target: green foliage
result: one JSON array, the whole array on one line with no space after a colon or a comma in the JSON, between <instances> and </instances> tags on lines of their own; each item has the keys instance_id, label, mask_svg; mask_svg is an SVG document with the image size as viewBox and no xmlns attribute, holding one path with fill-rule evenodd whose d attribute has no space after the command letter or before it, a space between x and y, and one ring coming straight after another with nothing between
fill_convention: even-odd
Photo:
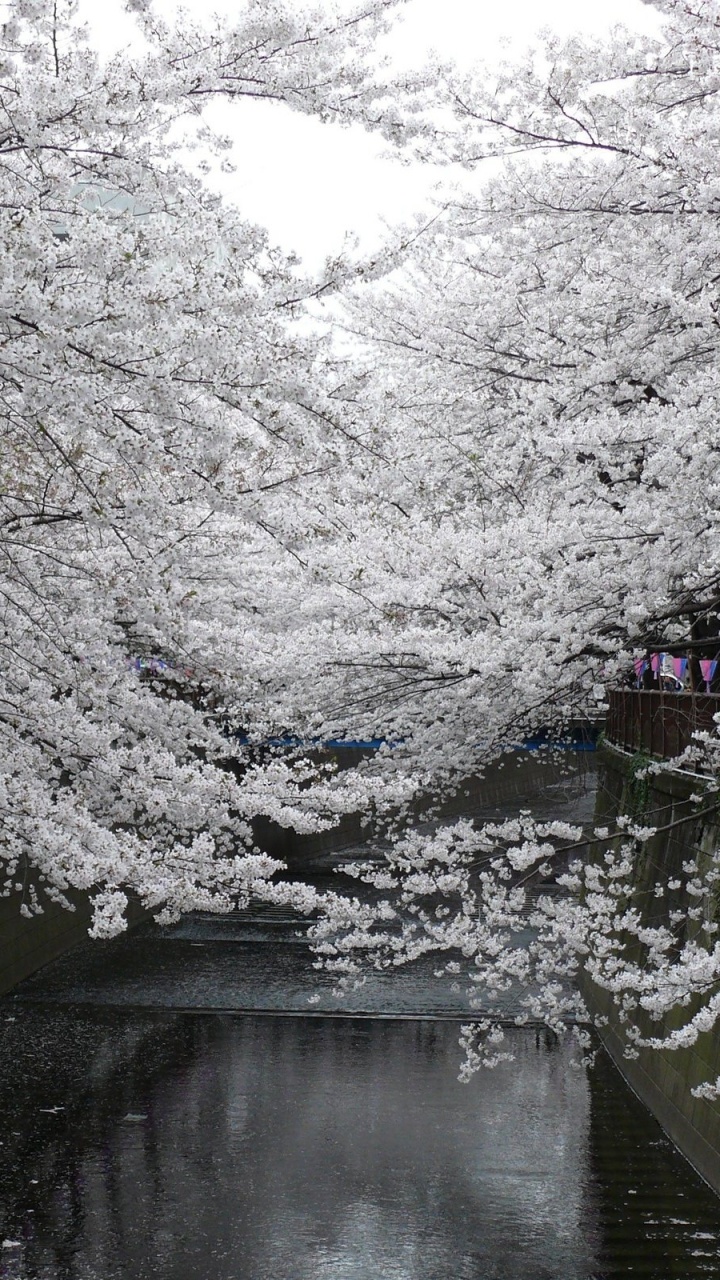
<instances>
[{"instance_id":1,"label":"green foliage","mask_svg":"<svg viewBox=\"0 0 720 1280\"><path fill-rule=\"evenodd\" d=\"M653 759L646 753L641 751L634 754L625 766L627 777L627 794L626 801L628 814L635 818L647 812L650 797L651 785L651 780L647 770Z\"/></svg>"}]
</instances>

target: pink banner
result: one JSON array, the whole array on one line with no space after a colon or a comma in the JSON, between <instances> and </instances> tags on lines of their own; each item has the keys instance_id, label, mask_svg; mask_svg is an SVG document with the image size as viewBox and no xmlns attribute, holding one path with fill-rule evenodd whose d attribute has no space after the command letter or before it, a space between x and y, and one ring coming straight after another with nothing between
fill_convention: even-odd
<instances>
[{"instance_id":1,"label":"pink banner","mask_svg":"<svg viewBox=\"0 0 720 1280\"><path fill-rule=\"evenodd\" d=\"M662 664L664 655L661 653L653 653L650 660L652 672L659 676L662 669Z\"/></svg>"}]
</instances>

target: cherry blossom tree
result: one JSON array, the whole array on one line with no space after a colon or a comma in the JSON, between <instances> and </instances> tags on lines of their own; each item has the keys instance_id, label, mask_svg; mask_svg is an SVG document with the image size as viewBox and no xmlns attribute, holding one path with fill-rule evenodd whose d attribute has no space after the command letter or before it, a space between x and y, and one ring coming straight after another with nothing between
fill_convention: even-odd
<instances>
[{"instance_id":1,"label":"cherry blossom tree","mask_svg":"<svg viewBox=\"0 0 720 1280\"><path fill-rule=\"evenodd\" d=\"M374 42L395 4L376 0L350 12L251 2L232 26L164 23L144 0L133 3L145 52L98 61L69 10L47 0L16 0L3 34L0 83L2 495L0 510L3 664L0 688L0 791L7 890L27 885L26 910L40 909L36 886L61 902L70 886L91 891L96 936L118 930L130 892L165 919L197 906L228 910L252 894L321 911L312 932L319 954L348 981L365 960L386 967L435 950L478 990L479 1028L465 1037L469 1066L504 1052L495 1016L510 986L524 990L525 1014L562 1031L583 1009L572 983L583 969L616 996L636 1040L644 1038L637 1010L653 1015L696 1001L676 1044L715 1024L719 957L711 908L718 857L684 871L682 907L652 928L635 900L634 851L648 836L636 823L595 837L607 854L584 861L583 832L523 815L504 824L412 826L408 801L452 787L532 731L594 716L604 688L655 637L682 638L687 616L717 607L717 180L715 160L720 4L662 0L665 27L655 40L618 32L606 43L550 41L522 66L458 79L445 67L395 86L374 67ZM500 176L447 199L431 229L400 230L392 252L372 264L332 263L310 282L237 212L208 193L187 155L223 153L201 118L205 102L241 95L271 98L326 120L357 121L436 163L502 160ZM384 863L358 869L373 895L325 894L275 879L279 864L256 845L250 821L260 814L300 831L319 829L356 810L378 815L390 843ZM384 746L355 770L336 773L301 744L340 736L382 738ZM306 302L371 277L347 305L344 339L323 338L303 320ZM272 751L278 737L299 742L298 750Z\"/></svg>"},{"instance_id":2,"label":"cherry blossom tree","mask_svg":"<svg viewBox=\"0 0 720 1280\"><path fill-rule=\"evenodd\" d=\"M293 611L298 602L296 542L318 515L313 480L340 465L351 428L339 410L326 346L298 325L305 298L335 287L349 266L334 262L320 279L308 280L232 207L223 205L201 184L187 150L222 159L223 146L203 125L203 105L222 96L268 98L325 120L360 123L394 140L418 130L374 65L373 46L396 8L394 0L371 0L350 10L250 2L232 25L163 22L145 0L131 2L141 33L141 51L99 60L66 0L15 0L2 33L0 60L0 236L4 265L0 295L2 675L0 679L0 778L5 892L22 887L26 913L41 909L43 892L64 903L69 886L91 891L96 937L120 929L129 891L167 916L197 905L221 910L263 891L279 864L255 845L250 820L261 813L300 830L329 824L362 801L362 785L287 758L249 757L236 738L241 729L260 740L289 728L296 697L282 694Z\"/></svg>"},{"instance_id":3,"label":"cherry blossom tree","mask_svg":"<svg viewBox=\"0 0 720 1280\"><path fill-rule=\"evenodd\" d=\"M594 717L605 684L626 676L634 654L660 641L689 639L689 620L718 608L718 279L717 85L720 72L720 4L663 0L664 29L653 39L617 31L608 42L550 40L521 66L479 70L460 81L447 71L443 99L456 124L446 129L442 156L476 170L487 157L503 159L500 175L453 198L402 269L358 295L346 324L367 355L355 365L376 456L358 458L353 490L331 541L315 551L320 574L351 600L343 631L333 632L333 658L343 678L343 712L397 743L392 767L412 765L426 787L471 773L487 759L542 726L560 732L570 718ZM678 884L659 879L654 892L674 901L660 925L642 906L634 881L637 852L652 833L642 820L598 833L596 857L588 861L582 832L525 818L483 829L468 823L399 832L383 867L368 865L364 876L381 892L375 906L347 904L343 921L318 925L315 938L330 967L351 976L360 956L386 967L430 951L448 954L478 993L481 1036L467 1038L469 1060L497 1059L501 1034L492 1018L510 987L524 991L525 1014L560 1030L583 1012L574 983L583 970L613 994L627 1024L630 1053L641 1043L687 1044L717 1022L720 955L714 909L720 850L685 868ZM698 783L699 814L714 810L717 783L712 740L705 746L707 781ZM688 1010L680 1029L663 1036L660 1019L679 1004ZM437 137L421 149L438 160Z\"/></svg>"}]
</instances>

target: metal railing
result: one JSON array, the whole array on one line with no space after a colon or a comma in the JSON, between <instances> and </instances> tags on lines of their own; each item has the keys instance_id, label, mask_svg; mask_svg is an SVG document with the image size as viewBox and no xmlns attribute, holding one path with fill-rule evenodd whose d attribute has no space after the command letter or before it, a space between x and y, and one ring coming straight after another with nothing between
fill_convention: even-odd
<instances>
[{"instance_id":1,"label":"metal railing","mask_svg":"<svg viewBox=\"0 0 720 1280\"><path fill-rule=\"evenodd\" d=\"M641 751L649 755L667 759L677 756L691 744L694 733L701 731L712 733L716 732L715 715L720 713L720 694L680 693L630 689L609 691L607 720L605 735L609 743L634 753Z\"/></svg>"}]
</instances>

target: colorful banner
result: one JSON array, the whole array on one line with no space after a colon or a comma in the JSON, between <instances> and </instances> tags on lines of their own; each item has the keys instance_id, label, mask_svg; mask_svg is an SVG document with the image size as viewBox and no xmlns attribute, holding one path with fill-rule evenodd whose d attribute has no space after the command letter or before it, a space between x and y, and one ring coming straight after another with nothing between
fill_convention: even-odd
<instances>
[{"instance_id":1,"label":"colorful banner","mask_svg":"<svg viewBox=\"0 0 720 1280\"><path fill-rule=\"evenodd\" d=\"M651 656L651 669L657 676L661 673L664 655L661 653L653 653Z\"/></svg>"},{"instance_id":2,"label":"colorful banner","mask_svg":"<svg viewBox=\"0 0 720 1280\"><path fill-rule=\"evenodd\" d=\"M637 687L640 688L642 683L642 678L647 668L647 661L643 658L639 657L634 659L634 667Z\"/></svg>"},{"instance_id":3,"label":"colorful banner","mask_svg":"<svg viewBox=\"0 0 720 1280\"><path fill-rule=\"evenodd\" d=\"M673 657L672 662L674 674L679 681L684 682L685 675L688 664L688 657Z\"/></svg>"},{"instance_id":4,"label":"colorful banner","mask_svg":"<svg viewBox=\"0 0 720 1280\"><path fill-rule=\"evenodd\" d=\"M705 680L708 693L710 692L711 684L713 678L717 667L717 660L700 659L700 666L703 678Z\"/></svg>"},{"instance_id":5,"label":"colorful banner","mask_svg":"<svg viewBox=\"0 0 720 1280\"><path fill-rule=\"evenodd\" d=\"M160 673L166 671L171 664L159 658L151 657L136 657L130 659L131 668L140 671L148 671L152 673Z\"/></svg>"}]
</instances>

